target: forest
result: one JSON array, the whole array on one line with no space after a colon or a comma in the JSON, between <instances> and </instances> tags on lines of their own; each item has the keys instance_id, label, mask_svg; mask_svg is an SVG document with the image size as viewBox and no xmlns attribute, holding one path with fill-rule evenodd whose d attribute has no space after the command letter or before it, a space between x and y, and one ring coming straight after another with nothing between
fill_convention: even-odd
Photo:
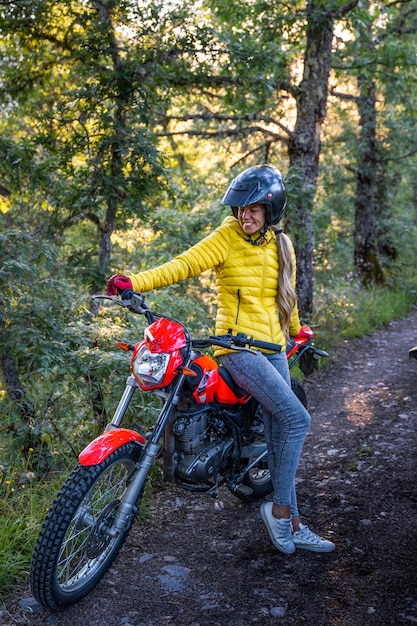
<instances>
[{"instance_id":1,"label":"forest","mask_svg":"<svg viewBox=\"0 0 417 626\"><path fill-rule=\"evenodd\" d=\"M317 345L328 351L339 342L365 333L407 312L417 300L417 272L414 261L417 248L417 6L415 0L286 0L0 0L0 490L1 498L0 547L5 560L0 569L0 591L26 575L35 534L57 484L74 464L81 448L110 421L128 373L128 360L113 344L118 339L139 340L142 327L117 309L97 305L90 296L104 292L107 278L115 272L135 272L161 264L207 235L230 213L220 202L230 180L247 167L265 162L277 166L283 174L289 195L283 226L294 242L297 258L297 291L302 321L314 327ZM215 298L213 276L209 273L148 295L152 306L184 321L195 334L213 329ZM142 427L151 425L156 401L140 398L137 409Z\"/></svg>"}]
</instances>

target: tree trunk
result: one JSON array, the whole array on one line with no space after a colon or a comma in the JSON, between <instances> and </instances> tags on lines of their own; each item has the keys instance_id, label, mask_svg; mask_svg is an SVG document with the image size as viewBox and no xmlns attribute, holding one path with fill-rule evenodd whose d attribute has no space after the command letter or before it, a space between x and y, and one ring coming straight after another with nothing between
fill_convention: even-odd
<instances>
[{"instance_id":1,"label":"tree trunk","mask_svg":"<svg viewBox=\"0 0 417 626\"><path fill-rule=\"evenodd\" d=\"M357 169L357 177L355 207L354 256L355 268L362 283L366 286L376 283L381 283L385 280L379 259L377 241L377 229L375 204L376 182L376 167L377 163L376 150L376 88L373 79L359 74L358 79L359 92L358 105L360 120L359 151Z\"/></svg>"},{"instance_id":2,"label":"tree trunk","mask_svg":"<svg viewBox=\"0 0 417 626\"><path fill-rule=\"evenodd\" d=\"M122 192L116 188L116 182L123 179L122 147L126 130L126 109L130 95L131 86L124 78L124 68L114 31L111 11L117 7L118 2L107 3L98 1L92 3L97 9L99 17L107 36L112 59L116 86L114 99L113 134L110 159L110 187L107 193L108 197L105 218L103 222L99 224L99 247L98 262L99 266L98 281L94 288L99 292L103 292L103 286L108 275L111 252L111 236L115 227L116 217L119 204L122 200ZM108 421L102 386L93 369L90 374L93 385L92 403L95 423L99 433ZM93 315L97 314L100 301L92 301L91 310Z\"/></svg>"},{"instance_id":3,"label":"tree trunk","mask_svg":"<svg viewBox=\"0 0 417 626\"><path fill-rule=\"evenodd\" d=\"M313 310L313 265L314 235L312 210L318 174L321 130L326 111L329 72L331 66L334 19L332 13L323 11L323 2L310 0L307 7L308 24L303 77L297 92L297 118L295 128L289 142L289 157L290 167L288 179L290 195L290 202L287 213L288 217L286 223L294 242L297 258L297 290L301 317L309 318Z\"/></svg>"},{"instance_id":4,"label":"tree trunk","mask_svg":"<svg viewBox=\"0 0 417 626\"><path fill-rule=\"evenodd\" d=\"M106 35L113 64L114 79L116 87L114 93L113 133L110 158L110 181L107 193L107 205L105 219L98 227L99 231L99 247L98 262L99 266L98 279L100 284L94 285L94 289L100 289L108 274L111 252L111 236L115 228L116 216L119 204L122 200L122 191L117 189L117 181L123 180L123 166L121 153L126 131L126 110L131 93L132 86L125 79L123 62L115 35L112 19L112 11L116 10L119 4L118 0L111 2L106 2L99 0L94 0L93 5L96 9Z\"/></svg>"},{"instance_id":5,"label":"tree trunk","mask_svg":"<svg viewBox=\"0 0 417 626\"><path fill-rule=\"evenodd\" d=\"M5 347L1 356L1 369L5 387L8 398L18 407L20 415L20 424L16 424L12 431L19 431L19 435L22 439L19 447L27 459L30 455L32 450L36 450L41 444L41 440L39 435L35 436L33 433L33 426L35 423L35 413L32 405L25 393L20 381L17 364Z\"/></svg>"}]
</instances>

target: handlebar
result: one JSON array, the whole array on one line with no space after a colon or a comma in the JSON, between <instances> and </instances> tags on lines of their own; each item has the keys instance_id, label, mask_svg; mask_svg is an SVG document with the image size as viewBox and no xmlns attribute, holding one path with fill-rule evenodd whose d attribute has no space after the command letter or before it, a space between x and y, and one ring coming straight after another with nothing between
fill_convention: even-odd
<instances>
[{"instance_id":1,"label":"handlebar","mask_svg":"<svg viewBox=\"0 0 417 626\"><path fill-rule=\"evenodd\" d=\"M233 335L231 329L226 335L216 336L211 336L206 339L191 339L192 346L196 349L200 349L207 348L211 346L217 346L233 350L246 350L249 348L256 348L268 350L274 352L281 352L282 345L269 342L256 340L243 333L239 333ZM107 299L124 308L128 308L131 312L144 315L149 323L151 323L162 316L149 308L145 303L145 299L143 295L130 289L125 289L120 296L96 295L92 296L93 299Z\"/></svg>"},{"instance_id":2,"label":"handlebar","mask_svg":"<svg viewBox=\"0 0 417 626\"><path fill-rule=\"evenodd\" d=\"M245 333L237 333L237 335L233 335L230 329L228 334L219 336L210 336L209 338L201 340L193 340L193 347L197 349L210 347L211 346L217 346L229 349L240 350L254 347L257 348L269 350L275 352L281 352L282 345L263 341L256 340L252 337L248 337Z\"/></svg>"},{"instance_id":3,"label":"handlebar","mask_svg":"<svg viewBox=\"0 0 417 626\"><path fill-rule=\"evenodd\" d=\"M110 300L116 304L124 308L128 308L131 312L144 315L149 323L151 323L161 316L154 312L146 305L144 296L140 293L127 288L121 293L120 297L104 295L93 295L91 299L97 299Z\"/></svg>"}]
</instances>

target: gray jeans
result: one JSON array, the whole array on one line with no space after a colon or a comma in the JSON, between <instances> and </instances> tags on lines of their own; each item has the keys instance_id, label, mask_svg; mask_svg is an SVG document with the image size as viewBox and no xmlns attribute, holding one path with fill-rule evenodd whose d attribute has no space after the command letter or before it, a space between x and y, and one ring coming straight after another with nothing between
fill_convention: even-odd
<instances>
[{"instance_id":1,"label":"gray jeans","mask_svg":"<svg viewBox=\"0 0 417 626\"><path fill-rule=\"evenodd\" d=\"M285 353L266 355L258 351L244 351L223 355L220 359L222 363L230 372L236 383L256 398L262 406L266 441L268 449L268 463L274 489L273 502L282 505L290 504L292 516L299 516L295 486L295 477L304 441L311 421L309 414L302 404L291 390L289 369Z\"/></svg>"}]
</instances>

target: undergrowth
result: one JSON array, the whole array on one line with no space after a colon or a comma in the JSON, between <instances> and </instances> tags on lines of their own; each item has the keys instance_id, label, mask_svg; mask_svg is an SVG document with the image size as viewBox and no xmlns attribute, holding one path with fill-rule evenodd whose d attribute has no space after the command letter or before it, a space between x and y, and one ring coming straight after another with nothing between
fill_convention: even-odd
<instances>
[{"instance_id":1,"label":"undergrowth","mask_svg":"<svg viewBox=\"0 0 417 626\"><path fill-rule=\"evenodd\" d=\"M342 281L316 288L315 313L311 322L315 332L315 341L317 346L329 351L334 350L348 339L362 337L379 328L386 326L392 321L406 316L417 302L417 292L415 275L383 288L376 287L365 289L352 282Z\"/></svg>"}]
</instances>

